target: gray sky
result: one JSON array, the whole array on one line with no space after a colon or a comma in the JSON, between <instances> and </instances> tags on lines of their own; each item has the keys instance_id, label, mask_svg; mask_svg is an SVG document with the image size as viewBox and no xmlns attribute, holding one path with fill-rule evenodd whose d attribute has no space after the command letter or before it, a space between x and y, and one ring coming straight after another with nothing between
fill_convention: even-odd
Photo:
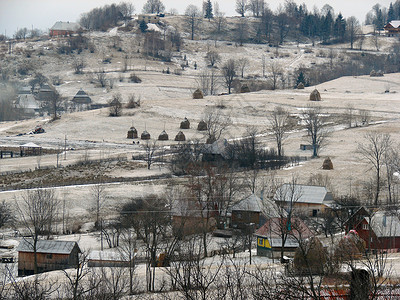
<instances>
[{"instance_id":1,"label":"gray sky","mask_svg":"<svg viewBox=\"0 0 400 300\"><path fill-rule=\"evenodd\" d=\"M27 27L29 29L33 27L45 30L49 28L57 21L77 21L81 13L89 11L93 8L112 3L119 3L121 0L18 0L0 0L0 33L10 36L19 28ZM366 14L378 0L342 0L328 1L306 0L296 0L297 3L305 3L310 11L315 4L320 9L326 2L333 7L336 13L341 12L346 17L354 15L363 23ZM188 4L194 4L200 7L203 0L163 0L167 11L173 8L177 9L179 13L183 13ZM235 0L218 0L220 10L228 16L235 15ZM141 12L145 0L124 0L134 4L136 13ZM284 0L275 1L267 0L271 9L275 10L280 3L284 3ZM391 0L382 0L378 2L384 6L388 6Z\"/></svg>"}]
</instances>

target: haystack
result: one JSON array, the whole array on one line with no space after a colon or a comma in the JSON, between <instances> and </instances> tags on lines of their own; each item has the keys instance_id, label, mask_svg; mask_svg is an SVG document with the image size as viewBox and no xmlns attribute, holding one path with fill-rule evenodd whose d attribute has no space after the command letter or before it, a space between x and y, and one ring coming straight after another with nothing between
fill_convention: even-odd
<instances>
[{"instance_id":1,"label":"haystack","mask_svg":"<svg viewBox=\"0 0 400 300\"><path fill-rule=\"evenodd\" d=\"M330 158L329 157L325 159L323 163L322 168L325 170L332 170L333 168L333 164Z\"/></svg>"},{"instance_id":2,"label":"haystack","mask_svg":"<svg viewBox=\"0 0 400 300\"><path fill-rule=\"evenodd\" d=\"M321 96L318 90L316 88L310 95L310 101L321 101Z\"/></svg>"},{"instance_id":3,"label":"haystack","mask_svg":"<svg viewBox=\"0 0 400 300\"><path fill-rule=\"evenodd\" d=\"M304 83L301 82L297 85L297 89L304 89L305 88Z\"/></svg>"},{"instance_id":4,"label":"haystack","mask_svg":"<svg viewBox=\"0 0 400 300\"><path fill-rule=\"evenodd\" d=\"M199 131L206 131L207 129L207 124L206 122L202 120L202 121L199 122L197 129Z\"/></svg>"},{"instance_id":5,"label":"haystack","mask_svg":"<svg viewBox=\"0 0 400 300\"><path fill-rule=\"evenodd\" d=\"M150 135L146 130L142 132L141 137L142 140L149 140L150 139Z\"/></svg>"},{"instance_id":6,"label":"haystack","mask_svg":"<svg viewBox=\"0 0 400 300\"><path fill-rule=\"evenodd\" d=\"M165 141L169 139L169 137L165 130L163 131L162 131L158 138L158 140L163 141Z\"/></svg>"},{"instance_id":7,"label":"haystack","mask_svg":"<svg viewBox=\"0 0 400 300\"><path fill-rule=\"evenodd\" d=\"M247 84L245 84L241 86L240 93L250 93L250 89Z\"/></svg>"},{"instance_id":8,"label":"haystack","mask_svg":"<svg viewBox=\"0 0 400 300\"><path fill-rule=\"evenodd\" d=\"M136 129L134 128L136 127L131 127L128 132L127 134L127 138L129 139L133 139L138 138L138 133Z\"/></svg>"},{"instance_id":9,"label":"haystack","mask_svg":"<svg viewBox=\"0 0 400 300\"><path fill-rule=\"evenodd\" d=\"M190 128L190 124L189 120L185 117L184 121L182 121L180 125L180 129L188 129Z\"/></svg>"},{"instance_id":10,"label":"haystack","mask_svg":"<svg viewBox=\"0 0 400 300\"><path fill-rule=\"evenodd\" d=\"M203 99L204 96L202 91L200 89L196 89L193 94L193 99Z\"/></svg>"},{"instance_id":11,"label":"haystack","mask_svg":"<svg viewBox=\"0 0 400 300\"><path fill-rule=\"evenodd\" d=\"M185 141L186 139L184 133L181 131L179 131L177 135L175 137L175 141Z\"/></svg>"}]
</instances>

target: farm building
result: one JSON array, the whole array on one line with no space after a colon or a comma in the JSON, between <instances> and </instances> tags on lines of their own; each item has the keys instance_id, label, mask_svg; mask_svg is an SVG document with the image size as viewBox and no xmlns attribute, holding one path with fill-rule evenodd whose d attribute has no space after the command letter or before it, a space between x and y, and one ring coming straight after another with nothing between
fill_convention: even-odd
<instances>
[{"instance_id":1,"label":"farm building","mask_svg":"<svg viewBox=\"0 0 400 300\"><path fill-rule=\"evenodd\" d=\"M17 99L14 103L15 108L22 110L25 115L30 116L34 116L39 114L41 110L41 106L34 96L35 95L28 93L30 94L18 94Z\"/></svg>"},{"instance_id":2,"label":"farm building","mask_svg":"<svg viewBox=\"0 0 400 300\"><path fill-rule=\"evenodd\" d=\"M299 241L312 237L314 234L300 218L292 218L290 221L286 218L275 217L270 219L260 228L254 233L257 238L257 255L261 256L265 256L273 258L279 257L282 247L282 243L284 246L284 254L286 255L293 256L296 249L299 245ZM287 236L286 240L282 240L282 232Z\"/></svg>"},{"instance_id":3,"label":"farm building","mask_svg":"<svg viewBox=\"0 0 400 300\"><path fill-rule=\"evenodd\" d=\"M88 258L88 267L126 267L133 266L134 264L134 258L133 256L130 261L128 255L123 255L125 254L119 252L105 251L100 251L94 250L89 253Z\"/></svg>"},{"instance_id":4,"label":"farm building","mask_svg":"<svg viewBox=\"0 0 400 300\"><path fill-rule=\"evenodd\" d=\"M332 193L328 191L325 187L317 186L284 184L278 188L274 196L274 200L280 207L289 208L289 206L293 206L294 208L303 212L310 216L315 217L329 207L333 202L333 197Z\"/></svg>"},{"instance_id":5,"label":"farm building","mask_svg":"<svg viewBox=\"0 0 400 300\"><path fill-rule=\"evenodd\" d=\"M387 36L392 36L396 35L400 33L400 20L393 20L384 26L384 29Z\"/></svg>"},{"instance_id":6,"label":"farm building","mask_svg":"<svg viewBox=\"0 0 400 300\"><path fill-rule=\"evenodd\" d=\"M36 249L38 273L41 273L49 271L66 269L76 267L79 261L78 256L81 251L77 243L69 241L38 240ZM23 239L20 243L17 249L18 253L18 276L25 276L34 274L34 260L33 241L28 239Z\"/></svg>"},{"instance_id":7,"label":"farm building","mask_svg":"<svg viewBox=\"0 0 400 300\"><path fill-rule=\"evenodd\" d=\"M70 36L75 33L79 31L81 27L80 26L79 24L71 22L65 22L57 21L50 29L50 35L51 37L62 36Z\"/></svg>"},{"instance_id":8,"label":"farm building","mask_svg":"<svg viewBox=\"0 0 400 300\"><path fill-rule=\"evenodd\" d=\"M80 89L71 101L73 104L73 109L79 111L86 110L90 109L90 106L92 102L91 98L87 95L88 94L81 89Z\"/></svg>"},{"instance_id":9,"label":"farm building","mask_svg":"<svg viewBox=\"0 0 400 300\"><path fill-rule=\"evenodd\" d=\"M378 211L372 214L372 216L362 214L363 211L358 211L352 216L351 216L346 225L346 231L355 230L358 234L366 243L367 248L376 249L392 249L396 251L400 251L400 221L399 217L384 211Z\"/></svg>"},{"instance_id":10,"label":"farm building","mask_svg":"<svg viewBox=\"0 0 400 300\"><path fill-rule=\"evenodd\" d=\"M150 24L155 24L159 23L160 17L158 15L154 14L140 14L142 15L138 15L138 21L140 24L143 20L146 24L152 23Z\"/></svg>"},{"instance_id":11,"label":"farm building","mask_svg":"<svg viewBox=\"0 0 400 300\"><path fill-rule=\"evenodd\" d=\"M20 146L20 156L37 156L42 154L42 147L31 142Z\"/></svg>"},{"instance_id":12,"label":"farm building","mask_svg":"<svg viewBox=\"0 0 400 300\"><path fill-rule=\"evenodd\" d=\"M275 217L279 216L278 209L275 203L269 200L264 199L264 201L260 198L253 194L243 199L236 204L232 206L231 211L231 223L233 228L243 229L250 224L254 224L255 229L257 229L263 224L264 224L267 218Z\"/></svg>"},{"instance_id":13,"label":"farm building","mask_svg":"<svg viewBox=\"0 0 400 300\"><path fill-rule=\"evenodd\" d=\"M205 161L211 162L212 161L222 161L227 160L231 158L231 148L229 144L226 139L222 140L218 140L211 144L205 144L201 150L202 152L202 160Z\"/></svg>"}]
</instances>

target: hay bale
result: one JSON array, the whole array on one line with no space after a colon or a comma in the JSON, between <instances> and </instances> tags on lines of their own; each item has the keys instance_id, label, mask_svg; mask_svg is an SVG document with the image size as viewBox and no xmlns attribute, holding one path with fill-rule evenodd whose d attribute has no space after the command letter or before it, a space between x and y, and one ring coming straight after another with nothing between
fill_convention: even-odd
<instances>
[{"instance_id":1,"label":"hay bale","mask_svg":"<svg viewBox=\"0 0 400 300\"><path fill-rule=\"evenodd\" d=\"M189 120L185 117L185 119L181 122L180 127L180 129L188 129L190 128L190 124Z\"/></svg>"},{"instance_id":2,"label":"hay bale","mask_svg":"<svg viewBox=\"0 0 400 300\"><path fill-rule=\"evenodd\" d=\"M193 94L193 99L203 99L204 96L202 91L200 89L196 89Z\"/></svg>"},{"instance_id":3,"label":"hay bale","mask_svg":"<svg viewBox=\"0 0 400 300\"><path fill-rule=\"evenodd\" d=\"M184 133L181 131L179 131L177 135L175 137L175 141L185 141L186 139Z\"/></svg>"},{"instance_id":4,"label":"hay bale","mask_svg":"<svg viewBox=\"0 0 400 300\"><path fill-rule=\"evenodd\" d=\"M202 120L202 121L199 122L197 129L199 131L205 131L209 128L206 127L208 127L206 122Z\"/></svg>"},{"instance_id":5,"label":"hay bale","mask_svg":"<svg viewBox=\"0 0 400 300\"><path fill-rule=\"evenodd\" d=\"M129 139L133 139L138 138L138 134L137 130L133 127L131 127L128 132L127 134L127 138Z\"/></svg>"},{"instance_id":6,"label":"hay bale","mask_svg":"<svg viewBox=\"0 0 400 300\"><path fill-rule=\"evenodd\" d=\"M304 89L305 88L304 83L301 82L297 85L297 89Z\"/></svg>"},{"instance_id":7,"label":"hay bale","mask_svg":"<svg viewBox=\"0 0 400 300\"><path fill-rule=\"evenodd\" d=\"M329 157L325 159L323 163L322 168L325 170L332 170L333 168L333 164L330 158Z\"/></svg>"},{"instance_id":8,"label":"hay bale","mask_svg":"<svg viewBox=\"0 0 400 300\"><path fill-rule=\"evenodd\" d=\"M241 86L240 93L250 93L250 89L247 84L245 84Z\"/></svg>"},{"instance_id":9,"label":"hay bale","mask_svg":"<svg viewBox=\"0 0 400 300\"><path fill-rule=\"evenodd\" d=\"M310 101L321 101L321 96L318 90L316 88L310 95Z\"/></svg>"},{"instance_id":10,"label":"hay bale","mask_svg":"<svg viewBox=\"0 0 400 300\"><path fill-rule=\"evenodd\" d=\"M149 140L150 139L150 135L146 130L142 132L141 137L142 140Z\"/></svg>"},{"instance_id":11,"label":"hay bale","mask_svg":"<svg viewBox=\"0 0 400 300\"><path fill-rule=\"evenodd\" d=\"M158 138L158 140L163 141L165 141L169 139L169 137L165 130L163 131L162 131Z\"/></svg>"}]
</instances>

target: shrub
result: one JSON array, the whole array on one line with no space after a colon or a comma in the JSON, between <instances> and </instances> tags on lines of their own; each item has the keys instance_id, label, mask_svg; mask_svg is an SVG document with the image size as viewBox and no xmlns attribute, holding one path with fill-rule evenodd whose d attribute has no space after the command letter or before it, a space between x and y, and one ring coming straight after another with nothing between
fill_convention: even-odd
<instances>
[{"instance_id":1,"label":"shrub","mask_svg":"<svg viewBox=\"0 0 400 300\"><path fill-rule=\"evenodd\" d=\"M134 83L141 83L142 81L135 73L131 73L129 79L130 77L130 81Z\"/></svg>"}]
</instances>

